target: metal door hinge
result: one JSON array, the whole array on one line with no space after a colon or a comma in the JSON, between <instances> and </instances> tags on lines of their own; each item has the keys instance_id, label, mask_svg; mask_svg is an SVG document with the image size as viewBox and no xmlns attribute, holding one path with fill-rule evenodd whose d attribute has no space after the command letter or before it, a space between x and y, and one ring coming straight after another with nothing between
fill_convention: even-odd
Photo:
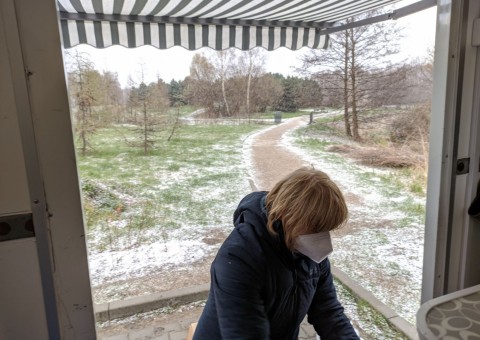
<instances>
[{"instance_id":1,"label":"metal door hinge","mask_svg":"<svg viewBox=\"0 0 480 340\"><path fill-rule=\"evenodd\" d=\"M2 216L0 218L0 242L14 240L23 238L34 237L35 235L33 221L31 213L16 214L18 215Z\"/></svg>"},{"instance_id":2,"label":"metal door hinge","mask_svg":"<svg viewBox=\"0 0 480 340\"><path fill-rule=\"evenodd\" d=\"M459 175L470 173L469 172L470 158L463 158L457 160L456 169L456 174Z\"/></svg>"}]
</instances>

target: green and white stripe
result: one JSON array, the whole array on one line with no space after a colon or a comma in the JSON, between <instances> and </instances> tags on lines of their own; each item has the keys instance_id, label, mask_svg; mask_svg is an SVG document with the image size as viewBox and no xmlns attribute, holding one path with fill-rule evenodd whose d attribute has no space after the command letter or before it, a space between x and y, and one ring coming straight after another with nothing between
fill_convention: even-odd
<instances>
[{"instance_id":1,"label":"green and white stripe","mask_svg":"<svg viewBox=\"0 0 480 340\"><path fill-rule=\"evenodd\" d=\"M262 47L268 50L284 47L294 50L304 47L315 48L326 48L329 40L325 30L331 27L339 20L396 2L397 0L266 0L57 0L61 22L64 47L68 48L81 44L88 44L98 48L119 45L131 48L145 45L149 45L162 49L178 46L191 50L207 47L222 51L231 47L246 50L256 47Z\"/></svg>"}]
</instances>

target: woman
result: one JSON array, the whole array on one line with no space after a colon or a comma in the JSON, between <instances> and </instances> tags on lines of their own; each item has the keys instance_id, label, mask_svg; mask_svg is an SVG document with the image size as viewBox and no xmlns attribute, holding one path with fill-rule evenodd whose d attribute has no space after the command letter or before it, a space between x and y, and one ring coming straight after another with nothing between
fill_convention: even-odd
<instances>
[{"instance_id":1,"label":"woman","mask_svg":"<svg viewBox=\"0 0 480 340\"><path fill-rule=\"evenodd\" d=\"M348 211L341 191L325 173L312 169L302 168L295 171L275 185L271 192L254 192L242 199L234 214L234 229L221 247L211 267L211 285L209 297L196 329L194 340L235 339L297 339L300 325L306 315L322 339L359 339L337 298L327 256L332 250L329 232L343 225L347 219Z\"/></svg>"}]
</instances>

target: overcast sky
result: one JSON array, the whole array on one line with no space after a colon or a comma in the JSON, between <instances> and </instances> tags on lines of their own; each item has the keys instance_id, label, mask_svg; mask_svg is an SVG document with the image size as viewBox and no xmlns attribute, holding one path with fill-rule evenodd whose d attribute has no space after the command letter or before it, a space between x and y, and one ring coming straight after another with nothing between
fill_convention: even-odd
<instances>
[{"instance_id":1,"label":"overcast sky","mask_svg":"<svg viewBox=\"0 0 480 340\"><path fill-rule=\"evenodd\" d=\"M158 76L168 83L172 79L183 80L188 74L192 56L203 50L189 51L181 47L175 47L165 50L160 50L150 46L146 46L130 49L120 46L114 46L103 49L97 49L87 45L80 45L70 50L88 53L91 59L95 64L97 69L101 71L106 70L117 72L121 86L126 86L130 74L135 80L139 78L141 64L143 64L146 82L155 81ZM435 30L436 8L434 7L397 20L398 24L404 27L403 33L404 37L401 42L402 49L400 59L407 59L424 58L428 50L434 47ZM269 72L277 72L286 75L294 75L293 68L299 65L299 58L308 48L292 51L286 48L281 48L267 53L266 69ZM406 0L399 3L398 8L414 2L413 0Z\"/></svg>"}]
</instances>

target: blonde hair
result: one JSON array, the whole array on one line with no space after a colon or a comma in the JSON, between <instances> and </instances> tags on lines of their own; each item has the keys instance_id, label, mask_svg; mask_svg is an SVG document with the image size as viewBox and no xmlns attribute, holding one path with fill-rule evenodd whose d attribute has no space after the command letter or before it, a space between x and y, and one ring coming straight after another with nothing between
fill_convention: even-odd
<instances>
[{"instance_id":1,"label":"blonde hair","mask_svg":"<svg viewBox=\"0 0 480 340\"><path fill-rule=\"evenodd\" d=\"M348 217L348 209L342 193L338 187L324 172L310 168L301 168L293 172L277 183L271 191L267 194L266 203L268 214L267 228L273 234L277 233L274 227L274 223L278 220L282 222L286 246L292 251L294 240L297 236L334 230L342 226L346 221Z\"/></svg>"}]
</instances>

